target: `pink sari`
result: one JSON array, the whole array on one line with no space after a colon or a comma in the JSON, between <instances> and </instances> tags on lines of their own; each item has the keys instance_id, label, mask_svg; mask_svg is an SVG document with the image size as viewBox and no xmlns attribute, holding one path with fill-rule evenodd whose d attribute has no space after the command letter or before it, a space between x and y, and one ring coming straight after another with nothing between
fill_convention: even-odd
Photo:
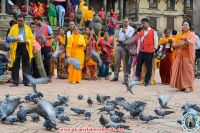
<instances>
[{"instance_id":1,"label":"pink sari","mask_svg":"<svg viewBox=\"0 0 200 133\"><path fill-rule=\"evenodd\" d=\"M179 36L176 37L175 45L179 45L177 44L176 44L179 40L187 38L187 39L189 43L190 44L183 48L178 47L176 51L176 57L173 63L172 68L172 74L170 84L171 87L176 88L180 90L191 89L189 90L193 91L194 84L193 86L194 78L194 71L195 53L195 43L196 41L195 34L189 31L188 32L188 33L183 34L182 32L177 35Z\"/></svg>"}]
</instances>

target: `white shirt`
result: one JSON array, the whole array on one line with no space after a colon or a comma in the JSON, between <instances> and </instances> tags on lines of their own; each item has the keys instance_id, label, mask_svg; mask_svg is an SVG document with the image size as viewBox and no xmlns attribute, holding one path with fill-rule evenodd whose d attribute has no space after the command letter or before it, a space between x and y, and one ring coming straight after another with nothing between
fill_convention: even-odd
<instances>
[{"instance_id":1,"label":"white shirt","mask_svg":"<svg viewBox=\"0 0 200 133\"><path fill-rule=\"evenodd\" d=\"M128 27L126 28L124 28L126 32L127 33L124 33L122 32L123 28L120 28L118 31L117 29L115 33L115 37L116 37L118 41L125 41L127 39L131 38L133 36L134 32L134 28L128 25Z\"/></svg>"},{"instance_id":2,"label":"white shirt","mask_svg":"<svg viewBox=\"0 0 200 133\"><path fill-rule=\"evenodd\" d=\"M144 40L144 37L148 34L151 29L150 27L146 30L144 30L144 35L141 39L141 40L138 41L137 53L139 53L140 43L140 42ZM157 49L158 47L158 36L156 31L154 29L154 48Z\"/></svg>"},{"instance_id":3,"label":"white shirt","mask_svg":"<svg viewBox=\"0 0 200 133\"><path fill-rule=\"evenodd\" d=\"M196 35L196 44L195 49L197 49L195 50L200 49L200 40L199 36Z\"/></svg>"},{"instance_id":4,"label":"white shirt","mask_svg":"<svg viewBox=\"0 0 200 133\"><path fill-rule=\"evenodd\" d=\"M69 31L71 30L67 31L67 40L71 34L72 35L71 31Z\"/></svg>"}]
</instances>

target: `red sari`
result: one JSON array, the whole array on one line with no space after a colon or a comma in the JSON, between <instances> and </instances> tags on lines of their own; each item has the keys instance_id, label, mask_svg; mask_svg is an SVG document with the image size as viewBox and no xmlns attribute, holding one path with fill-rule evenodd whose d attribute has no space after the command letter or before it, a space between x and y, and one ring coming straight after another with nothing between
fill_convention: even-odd
<instances>
[{"instance_id":1,"label":"red sari","mask_svg":"<svg viewBox=\"0 0 200 133\"><path fill-rule=\"evenodd\" d=\"M168 44L163 44L165 43L169 40L167 39L172 39L171 37L167 38L166 37L162 37L161 39L160 37L159 44L159 45L163 45L163 51L167 52L166 53L166 55L164 59L160 60L160 66L159 71L161 79L161 83L164 84L170 84L171 75L172 63L173 62L172 55L171 45L167 43Z\"/></svg>"}]
</instances>

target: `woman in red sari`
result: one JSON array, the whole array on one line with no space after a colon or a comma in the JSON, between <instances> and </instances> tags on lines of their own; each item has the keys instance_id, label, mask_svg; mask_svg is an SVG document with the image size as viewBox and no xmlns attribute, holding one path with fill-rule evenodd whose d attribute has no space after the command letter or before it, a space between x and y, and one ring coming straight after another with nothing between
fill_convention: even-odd
<instances>
[{"instance_id":1,"label":"woman in red sari","mask_svg":"<svg viewBox=\"0 0 200 133\"><path fill-rule=\"evenodd\" d=\"M193 91L193 87L194 87L193 83L194 79L194 72L193 67L194 69L195 55L195 46L196 40L195 35L192 31L191 33L191 24L188 22L183 22L182 27L183 25L182 31L177 35L173 44L173 48L174 46L176 49L176 57L173 63L172 70L172 74L170 84L171 87L179 89L177 90L179 91Z\"/></svg>"},{"instance_id":2,"label":"woman in red sari","mask_svg":"<svg viewBox=\"0 0 200 133\"><path fill-rule=\"evenodd\" d=\"M171 50L172 45L172 41L173 39L171 35L170 36L170 32L169 29L165 29L165 32L164 30L165 37L161 37L159 41L159 47L163 46L161 47L163 47L163 51L167 52L166 53L166 55L164 59L160 60L160 66L159 70L161 79L161 83L163 84L167 84L167 86L170 82L171 75L172 61L173 63L172 56L172 48Z\"/></svg>"}]
</instances>

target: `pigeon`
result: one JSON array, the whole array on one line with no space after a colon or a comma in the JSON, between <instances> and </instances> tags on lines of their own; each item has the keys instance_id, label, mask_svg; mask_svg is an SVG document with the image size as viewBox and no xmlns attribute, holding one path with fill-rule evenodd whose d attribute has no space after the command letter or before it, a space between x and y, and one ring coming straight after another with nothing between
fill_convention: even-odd
<instances>
[{"instance_id":1,"label":"pigeon","mask_svg":"<svg viewBox=\"0 0 200 133\"><path fill-rule=\"evenodd\" d=\"M10 45L6 42L1 42L0 45L0 49L4 51L9 51L10 49Z\"/></svg>"},{"instance_id":2,"label":"pigeon","mask_svg":"<svg viewBox=\"0 0 200 133\"><path fill-rule=\"evenodd\" d=\"M58 96L57 97L60 102L66 104L64 103L68 102L69 98L66 96L62 96L58 94Z\"/></svg>"},{"instance_id":3,"label":"pigeon","mask_svg":"<svg viewBox=\"0 0 200 133\"><path fill-rule=\"evenodd\" d=\"M144 107L142 106L141 105L138 109L134 110L133 109L128 112L130 112L130 116L133 118L139 117L140 113L142 113L144 111Z\"/></svg>"},{"instance_id":4,"label":"pigeon","mask_svg":"<svg viewBox=\"0 0 200 133\"><path fill-rule=\"evenodd\" d=\"M120 117L124 117L125 114L122 112L116 110L114 111L115 115L116 115Z\"/></svg>"},{"instance_id":5,"label":"pigeon","mask_svg":"<svg viewBox=\"0 0 200 133\"><path fill-rule=\"evenodd\" d=\"M52 104L49 102L43 99L41 99L37 98L36 101L37 99L37 104L33 105L30 109L32 113L33 112L37 113L41 116L48 122L45 123L52 125L52 123L55 127L56 125L56 111Z\"/></svg>"},{"instance_id":6,"label":"pigeon","mask_svg":"<svg viewBox=\"0 0 200 133\"><path fill-rule=\"evenodd\" d=\"M53 59L56 59L58 56L63 50L60 46L56 46L56 49L52 54Z\"/></svg>"},{"instance_id":7,"label":"pigeon","mask_svg":"<svg viewBox=\"0 0 200 133\"><path fill-rule=\"evenodd\" d=\"M134 82L128 82L126 83L125 84L128 92L130 92L133 96L132 88L135 84L132 83Z\"/></svg>"},{"instance_id":8,"label":"pigeon","mask_svg":"<svg viewBox=\"0 0 200 133\"><path fill-rule=\"evenodd\" d=\"M83 95L78 95L78 99L81 100L83 100Z\"/></svg>"},{"instance_id":9,"label":"pigeon","mask_svg":"<svg viewBox=\"0 0 200 133\"><path fill-rule=\"evenodd\" d=\"M93 101L89 96L87 102L90 107L91 105L92 107Z\"/></svg>"},{"instance_id":10,"label":"pigeon","mask_svg":"<svg viewBox=\"0 0 200 133\"><path fill-rule=\"evenodd\" d=\"M131 92L129 93L133 94L132 89L134 86L140 84L140 81L136 80L131 80L133 81L130 81L125 84L128 92Z\"/></svg>"},{"instance_id":11,"label":"pigeon","mask_svg":"<svg viewBox=\"0 0 200 133\"><path fill-rule=\"evenodd\" d=\"M36 113L31 113L31 120L32 118L33 122L36 122L40 120L39 115Z\"/></svg>"},{"instance_id":12,"label":"pigeon","mask_svg":"<svg viewBox=\"0 0 200 133\"><path fill-rule=\"evenodd\" d=\"M135 101L131 103L128 104L131 106L131 109L136 110L140 107L142 106L144 108L146 104L145 102L139 101Z\"/></svg>"},{"instance_id":13,"label":"pigeon","mask_svg":"<svg viewBox=\"0 0 200 133\"><path fill-rule=\"evenodd\" d=\"M57 106L56 108L55 106L56 114L60 114L64 113L64 107L62 106Z\"/></svg>"},{"instance_id":14,"label":"pigeon","mask_svg":"<svg viewBox=\"0 0 200 133\"><path fill-rule=\"evenodd\" d=\"M184 110L183 115L187 114L188 113L192 113L198 115L200 114L199 112L192 108L188 107L187 106Z\"/></svg>"},{"instance_id":15,"label":"pigeon","mask_svg":"<svg viewBox=\"0 0 200 133\"><path fill-rule=\"evenodd\" d=\"M154 111L158 116L162 116L162 118L167 115L174 113L176 112L172 111L167 111L160 109L162 110L155 109Z\"/></svg>"},{"instance_id":16,"label":"pigeon","mask_svg":"<svg viewBox=\"0 0 200 133\"><path fill-rule=\"evenodd\" d=\"M71 108L71 110L75 113L79 115L81 114L85 114L84 113L86 110L79 108Z\"/></svg>"},{"instance_id":17,"label":"pigeon","mask_svg":"<svg viewBox=\"0 0 200 133\"><path fill-rule=\"evenodd\" d=\"M111 128L120 129L124 128L122 129L130 130L129 126L128 125L124 125L119 123L109 123L104 126L107 128Z\"/></svg>"},{"instance_id":18,"label":"pigeon","mask_svg":"<svg viewBox=\"0 0 200 133\"><path fill-rule=\"evenodd\" d=\"M14 96L8 96L6 99L6 101L2 102L0 105L1 118L0 119L3 120L8 116L12 114L20 103L22 103L20 101L20 97Z\"/></svg>"},{"instance_id":19,"label":"pigeon","mask_svg":"<svg viewBox=\"0 0 200 133\"><path fill-rule=\"evenodd\" d=\"M69 58L65 60L65 63L68 64L72 64L73 66L76 70L80 70L81 69L80 66L80 61L78 59L74 58Z\"/></svg>"},{"instance_id":20,"label":"pigeon","mask_svg":"<svg viewBox=\"0 0 200 133\"><path fill-rule=\"evenodd\" d=\"M124 123L127 122L123 119L124 118L117 115L113 114L115 113L110 113L110 118L112 122L117 123Z\"/></svg>"},{"instance_id":21,"label":"pigeon","mask_svg":"<svg viewBox=\"0 0 200 133\"><path fill-rule=\"evenodd\" d=\"M104 126L109 123L109 120L103 117L105 116L101 115L101 117L99 119L100 124L103 126Z\"/></svg>"},{"instance_id":22,"label":"pigeon","mask_svg":"<svg viewBox=\"0 0 200 133\"><path fill-rule=\"evenodd\" d=\"M32 75L26 74L25 75L31 84L42 84L48 81L49 79L46 77L37 78L37 79L32 77ZM34 92L37 92L37 90L34 90ZM33 89L35 89L34 87Z\"/></svg>"},{"instance_id":23,"label":"pigeon","mask_svg":"<svg viewBox=\"0 0 200 133\"><path fill-rule=\"evenodd\" d=\"M169 96L161 95L158 96L159 103L161 107L161 108L168 109L169 107L167 105L169 100Z\"/></svg>"},{"instance_id":24,"label":"pigeon","mask_svg":"<svg viewBox=\"0 0 200 133\"><path fill-rule=\"evenodd\" d=\"M153 116L142 113L140 113L139 118L141 121L149 122L150 121L156 119L158 119L158 117Z\"/></svg>"},{"instance_id":25,"label":"pigeon","mask_svg":"<svg viewBox=\"0 0 200 133\"><path fill-rule=\"evenodd\" d=\"M197 111L200 112L200 107L195 104L191 104L187 103L183 105L182 108L183 109L188 108L192 108Z\"/></svg>"},{"instance_id":26,"label":"pigeon","mask_svg":"<svg viewBox=\"0 0 200 133\"><path fill-rule=\"evenodd\" d=\"M96 99L98 103L103 103L107 100L110 99L110 96L100 96L98 93Z\"/></svg>"},{"instance_id":27,"label":"pigeon","mask_svg":"<svg viewBox=\"0 0 200 133\"><path fill-rule=\"evenodd\" d=\"M182 121L183 120L179 119L177 121L178 124L182 125Z\"/></svg>"},{"instance_id":28,"label":"pigeon","mask_svg":"<svg viewBox=\"0 0 200 133\"><path fill-rule=\"evenodd\" d=\"M45 126L47 130L52 130L53 129L58 130L58 127L57 129L56 124L54 124L50 121L49 120L45 120L45 122L43 124L44 128Z\"/></svg>"},{"instance_id":29,"label":"pigeon","mask_svg":"<svg viewBox=\"0 0 200 133\"><path fill-rule=\"evenodd\" d=\"M196 105L197 104L192 104L191 107L192 108L199 112L200 112L200 106Z\"/></svg>"},{"instance_id":30,"label":"pigeon","mask_svg":"<svg viewBox=\"0 0 200 133\"><path fill-rule=\"evenodd\" d=\"M31 101L31 99L30 95L28 95L24 97L24 100L27 102Z\"/></svg>"},{"instance_id":31,"label":"pigeon","mask_svg":"<svg viewBox=\"0 0 200 133\"><path fill-rule=\"evenodd\" d=\"M103 107L96 110L100 110L98 113L105 111L109 113L109 112L114 110L115 108L120 109L116 107L115 106L115 105L111 103L108 103Z\"/></svg>"},{"instance_id":32,"label":"pigeon","mask_svg":"<svg viewBox=\"0 0 200 133\"><path fill-rule=\"evenodd\" d=\"M57 119L61 121L60 122L70 121L70 118L66 115L63 113L62 114L58 114Z\"/></svg>"},{"instance_id":33,"label":"pigeon","mask_svg":"<svg viewBox=\"0 0 200 133\"><path fill-rule=\"evenodd\" d=\"M53 107L56 108L58 106L60 106L64 104L59 101L56 101L52 103ZM65 105L66 105L66 104L65 103Z\"/></svg>"},{"instance_id":34,"label":"pigeon","mask_svg":"<svg viewBox=\"0 0 200 133\"><path fill-rule=\"evenodd\" d=\"M92 48L90 56L94 61L98 63L99 66L102 66L103 63L98 53L93 49Z\"/></svg>"},{"instance_id":35,"label":"pigeon","mask_svg":"<svg viewBox=\"0 0 200 133\"><path fill-rule=\"evenodd\" d=\"M184 103L186 104L182 105L181 109L182 107L182 109L189 108L192 106L188 103Z\"/></svg>"},{"instance_id":36,"label":"pigeon","mask_svg":"<svg viewBox=\"0 0 200 133\"><path fill-rule=\"evenodd\" d=\"M5 120L5 121L10 123L11 124L15 123L16 121L17 123L17 116L11 115L9 116L7 116Z\"/></svg>"},{"instance_id":37,"label":"pigeon","mask_svg":"<svg viewBox=\"0 0 200 133\"><path fill-rule=\"evenodd\" d=\"M18 117L19 122L24 123L25 120L26 122L26 111L22 109L24 108L20 107L19 106L19 111L17 113L17 119Z\"/></svg>"},{"instance_id":38,"label":"pigeon","mask_svg":"<svg viewBox=\"0 0 200 133\"><path fill-rule=\"evenodd\" d=\"M2 60L8 63L10 62L10 60L6 52L1 50L0 51L0 57L2 57Z\"/></svg>"},{"instance_id":39,"label":"pigeon","mask_svg":"<svg viewBox=\"0 0 200 133\"><path fill-rule=\"evenodd\" d=\"M114 98L116 99L114 100L119 101L125 101L125 98L121 96L119 96Z\"/></svg>"},{"instance_id":40,"label":"pigeon","mask_svg":"<svg viewBox=\"0 0 200 133\"><path fill-rule=\"evenodd\" d=\"M89 111L86 111L84 112L84 116L86 119L90 119L92 115L93 114Z\"/></svg>"},{"instance_id":41,"label":"pigeon","mask_svg":"<svg viewBox=\"0 0 200 133\"><path fill-rule=\"evenodd\" d=\"M24 74L27 78L31 84L32 86L33 91L30 95L31 100L34 102L36 102L36 98L40 98L44 96L43 95L42 93L37 91L36 86L36 84L42 84L48 82L49 79L46 77L37 78L37 79L32 77L32 75L26 74Z\"/></svg>"},{"instance_id":42,"label":"pigeon","mask_svg":"<svg viewBox=\"0 0 200 133\"><path fill-rule=\"evenodd\" d=\"M126 111L130 111L131 109L131 105L126 101L116 101L117 105L122 106Z\"/></svg>"},{"instance_id":43,"label":"pigeon","mask_svg":"<svg viewBox=\"0 0 200 133\"><path fill-rule=\"evenodd\" d=\"M23 106L21 105L19 105L19 109L20 111L25 113L26 114L30 114L31 112L31 111L27 109Z\"/></svg>"}]
</instances>

